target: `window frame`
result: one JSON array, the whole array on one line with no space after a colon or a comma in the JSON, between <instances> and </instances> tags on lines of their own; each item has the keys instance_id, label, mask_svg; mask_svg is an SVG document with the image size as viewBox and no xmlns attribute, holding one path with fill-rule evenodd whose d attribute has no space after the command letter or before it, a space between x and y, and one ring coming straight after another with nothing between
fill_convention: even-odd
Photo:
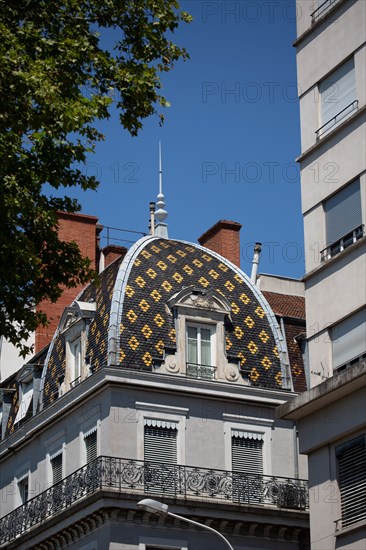
<instances>
[{"instance_id":1,"label":"window frame","mask_svg":"<svg viewBox=\"0 0 366 550\"><path fill-rule=\"evenodd\" d=\"M27 462L15 471L14 481L14 485L17 489L14 493L14 509L24 504L30 500L30 496L31 490L30 492L31 481L30 466L30 462ZM23 502L20 490L20 484L27 478L28 486L28 498L26 502Z\"/></svg>"},{"instance_id":2,"label":"window frame","mask_svg":"<svg viewBox=\"0 0 366 550\"><path fill-rule=\"evenodd\" d=\"M159 404L136 402L137 430L137 460L144 461L144 445L145 423L147 419L176 423L177 425L177 465L185 465L185 459L186 443L185 439L186 429L186 418L189 412L189 409L178 407L171 407Z\"/></svg>"},{"instance_id":3,"label":"window frame","mask_svg":"<svg viewBox=\"0 0 366 550\"><path fill-rule=\"evenodd\" d=\"M318 140L336 128L351 116L358 107L358 103L356 85L356 72L354 56L351 56L318 82L317 86L319 99L319 115L320 127L315 131L317 140ZM338 104L342 98L337 93L332 100L331 96L336 91L339 93L341 89L339 85L339 81L351 72L352 74L351 78L352 82L351 95L354 99L344 107L342 109L332 110L330 118L324 119L323 105L332 103ZM350 69L343 74L340 74L337 79L329 83L328 86L323 89L321 88L337 73L341 73L341 69L345 67L348 63L350 65ZM328 93L327 97L324 96Z\"/></svg>"},{"instance_id":4,"label":"window frame","mask_svg":"<svg viewBox=\"0 0 366 550\"><path fill-rule=\"evenodd\" d=\"M185 327L185 366L186 374L194 378L201 379L211 379L210 377L204 375L204 368L207 367L212 373L212 379L216 378L217 346L216 344L217 324L200 322L186 318ZM195 363L189 360L189 337L188 332L189 328L193 328L197 329L197 336L196 340L197 350L197 362ZM209 338L210 345L209 349L210 355L210 363L208 364L202 362L202 330L210 330L210 340ZM189 365L193 365L196 366L197 376L189 375Z\"/></svg>"},{"instance_id":5,"label":"window frame","mask_svg":"<svg viewBox=\"0 0 366 550\"><path fill-rule=\"evenodd\" d=\"M22 422L28 413L32 400L34 393L34 386L33 373L24 378L20 380L18 386L18 395L19 407L16 416L14 420L14 425L20 422ZM28 397L27 401L24 400Z\"/></svg>"},{"instance_id":6,"label":"window frame","mask_svg":"<svg viewBox=\"0 0 366 550\"><path fill-rule=\"evenodd\" d=\"M328 260L347 249L354 244L364 236L364 230L362 206L362 190L361 177L357 176L339 189L336 192L324 199L322 203L324 219L324 233L326 245L324 249L320 252L322 262ZM334 240L329 238L330 227L333 225L333 232L335 231L334 226L334 219L343 219L348 220L349 227L345 225L340 235ZM343 199L332 207L328 205L338 197L342 197L343 193ZM349 223L352 218L355 223ZM350 186L354 187L353 191ZM357 207L357 214L355 209ZM348 212L348 218L346 216Z\"/></svg>"},{"instance_id":7,"label":"window frame","mask_svg":"<svg viewBox=\"0 0 366 550\"><path fill-rule=\"evenodd\" d=\"M98 430L98 426L96 423L96 425L88 430L85 430L82 435L83 435L83 452L84 454L83 459L83 463L86 465L91 462L95 460L99 455L99 443ZM95 434L96 440L96 455L93 459L89 460L88 459L88 451L86 443L86 439L92 435Z\"/></svg>"},{"instance_id":8,"label":"window frame","mask_svg":"<svg viewBox=\"0 0 366 550\"><path fill-rule=\"evenodd\" d=\"M366 519L366 497L364 497L365 501L365 508L361 510L361 515L358 520L349 522L349 521L345 524L345 517L344 510L342 510L342 490L340 484L340 470L339 457L349 449L356 446L361 442L363 443L364 453L364 460L366 465L366 432L353 436L352 438L342 442L337 445L334 445L334 452L336 473L336 477L339 493L339 520L337 520L337 529L339 521L341 525L341 529L345 529L352 528L364 523ZM366 483L366 469L361 470L363 473L363 482ZM357 490L352 493L352 504L354 503L355 495L357 495ZM345 509L349 502L344 502ZM359 483L359 480L355 481Z\"/></svg>"},{"instance_id":9,"label":"window frame","mask_svg":"<svg viewBox=\"0 0 366 550\"><path fill-rule=\"evenodd\" d=\"M271 443L271 437L274 424L274 420L270 419L244 417L239 415L234 415L230 413L223 413L224 446L225 454L225 469L232 472L232 442L233 432L242 432L253 433L263 436L263 442L262 455L263 457L263 476L272 476Z\"/></svg>"}]
</instances>

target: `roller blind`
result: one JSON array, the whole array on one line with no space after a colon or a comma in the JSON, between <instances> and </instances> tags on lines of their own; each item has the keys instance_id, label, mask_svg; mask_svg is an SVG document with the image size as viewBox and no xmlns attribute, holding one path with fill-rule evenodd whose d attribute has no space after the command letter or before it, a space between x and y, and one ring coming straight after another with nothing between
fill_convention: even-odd
<instances>
[{"instance_id":1,"label":"roller blind","mask_svg":"<svg viewBox=\"0 0 366 550\"><path fill-rule=\"evenodd\" d=\"M331 334L332 342L333 364L334 369L346 364L354 359L363 355L366 351L366 309L363 309L332 328Z\"/></svg>"},{"instance_id":2,"label":"roller blind","mask_svg":"<svg viewBox=\"0 0 366 550\"><path fill-rule=\"evenodd\" d=\"M144 460L147 461L172 464L177 464L177 427L174 423L170 422L169 427L155 426L145 424L144 429Z\"/></svg>"},{"instance_id":3,"label":"roller blind","mask_svg":"<svg viewBox=\"0 0 366 550\"><path fill-rule=\"evenodd\" d=\"M361 206L360 185L359 178L344 188L325 202L326 230L327 245L331 245L361 225L362 225L362 215Z\"/></svg>"},{"instance_id":4,"label":"roller blind","mask_svg":"<svg viewBox=\"0 0 366 550\"><path fill-rule=\"evenodd\" d=\"M263 475L263 439L260 433L257 438L233 435L232 438L232 470L238 472Z\"/></svg>"},{"instance_id":5,"label":"roller blind","mask_svg":"<svg viewBox=\"0 0 366 550\"><path fill-rule=\"evenodd\" d=\"M356 99L355 74L354 61L352 57L319 84L319 90L321 98L321 125L323 125L332 119Z\"/></svg>"},{"instance_id":6,"label":"roller blind","mask_svg":"<svg viewBox=\"0 0 366 550\"><path fill-rule=\"evenodd\" d=\"M338 480L341 499L342 525L343 528L350 526L366 519L366 460L365 437L364 435L337 448L336 451L338 467Z\"/></svg>"}]
</instances>

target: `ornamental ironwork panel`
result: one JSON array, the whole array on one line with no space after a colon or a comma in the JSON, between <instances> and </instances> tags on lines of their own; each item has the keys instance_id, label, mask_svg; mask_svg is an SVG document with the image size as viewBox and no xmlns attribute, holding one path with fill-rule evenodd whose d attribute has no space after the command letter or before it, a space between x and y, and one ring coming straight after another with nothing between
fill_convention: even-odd
<instances>
[{"instance_id":1,"label":"ornamental ironwork panel","mask_svg":"<svg viewBox=\"0 0 366 550\"><path fill-rule=\"evenodd\" d=\"M56 515L93 492L103 489L114 490L126 494L165 496L179 500L224 501L239 505L265 506L303 510L308 509L308 484L306 480L285 478L196 467L101 456L81 468L0 519L0 546L15 539L32 527L42 523L52 516Z\"/></svg>"}]
</instances>

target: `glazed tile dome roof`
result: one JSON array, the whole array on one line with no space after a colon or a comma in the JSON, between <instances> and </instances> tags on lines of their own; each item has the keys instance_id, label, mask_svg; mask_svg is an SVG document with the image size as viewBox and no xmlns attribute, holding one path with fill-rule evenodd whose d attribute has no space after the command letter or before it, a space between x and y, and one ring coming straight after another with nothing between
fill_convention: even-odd
<instances>
[{"instance_id":1,"label":"glazed tile dome roof","mask_svg":"<svg viewBox=\"0 0 366 550\"><path fill-rule=\"evenodd\" d=\"M96 288L89 284L77 299L82 302L96 300L96 313L89 327L86 355L93 369L97 370L106 365L116 365L122 368L152 370L154 360L163 358L165 348L174 348L176 340L173 318L166 303L175 294L184 288L192 285L205 289L213 289L225 297L231 305L231 324L226 327L226 352L228 356L236 357L249 374L251 385L277 389L282 388L282 370L278 352L279 334L274 315L265 299L258 289L251 284L247 276L223 257L201 246L185 242L148 236L141 239L133 246L123 260L117 260L105 269L100 276L100 285ZM66 369L65 338L61 330L55 334L48 354L44 376L43 395L44 406L54 399L59 378Z\"/></svg>"}]
</instances>

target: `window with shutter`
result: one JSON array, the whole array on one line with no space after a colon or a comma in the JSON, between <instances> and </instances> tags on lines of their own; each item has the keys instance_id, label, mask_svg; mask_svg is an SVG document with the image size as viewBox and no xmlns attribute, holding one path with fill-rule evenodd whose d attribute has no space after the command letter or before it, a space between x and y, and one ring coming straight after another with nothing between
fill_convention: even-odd
<instances>
[{"instance_id":1,"label":"window with shutter","mask_svg":"<svg viewBox=\"0 0 366 550\"><path fill-rule=\"evenodd\" d=\"M261 434L246 432L233 431L232 436L232 460L233 482L233 499L236 501L250 503L258 503L262 501L263 497L262 493L263 471L263 435Z\"/></svg>"},{"instance_id":2,"label":"window with shutter","mask_svg":"<svg viewBox=\"0 0 366 550\"><path fill-rule=\"evenodd\" d=\"M321 126L317 132L318 138L341 123L357 108L355 78L355 72L354 59L352 58L339 67L319 84L319 88L321 107Z\"/></svg>"},{"instance_id":3,"label":"window with shutter","mask_svg":"<svg viewBox=\"0 0 366 550\"><path fill-rule=\"evenodd\" d=\"M338 469L338 480L341 502L342 527L344 528L366 520L366 458L365 435L360 436L336 448L337 463Z\"/></svg>"},{"instance_id":4,"label":"window with shutter","mask_svg":"<svg viewBox=\"0 0 366 550\"><path fill-rule=\"evenodd\" d=\"M327 247L321 252L323 261L332 257L351 245L363 236L362 212L361 207L360 180L356 179L340 191L324 202Z\"/></svg>"},{"instance_id":5,"label":"window with shutter","mask_svg":"<svg viewBox=\"0 0 366 550\"><path fill-rule=\"evenodd\" d=\"M25 476L18 480L18 486L21 503L24 504L28 501L29 495L29 482L28 475L25 475Z\"/></svg>"},{"instance_id":6,"label":"window with shutter","mask_svg":"<svg viewBox=\"0 0 366 550\"><path fill-rule=\"evenodd\" d=\"M51 464L52 476L52 484L55 484L62 480L63 475L62 474L62 467L63 463L62 456L62 451L59 452L59 453L52 456L50 460Z\"/></svg>"},{"instance_id":7,"label":"window with shutter","mask_svg":"<svg viewBox=\"0 0 366 550\"><path fill-rule=\"evenodd\" d=\"M145 491L149 493L166 493L170 494L176 491L176 483L177 445L177 423L146 419L144 429L144 450L145 472Z\"/></svg>"},{"instance_id":8,"label":"window with shutter","mask_svg":"<svg viewBox=\"0 0 366 550\"><path fill-rule=\"evenodd\" d=\"M341 369L356 363L360 360L365 357L366 351L366 309L363 309L334 326L331 331L333 362L333 370Z\"/></svg>"},{"instance_id":9,"label":"window with shutter","mask_svg":"<svg viewBox=\"0 0 366 550\"><path fill-rule=\"evenodd\" d=\"M87 463L91 462L97 458L97 429L95 428L92 430L84 435L84 439L86 455L86 463Z\"/></svg>"}]
</instances>

